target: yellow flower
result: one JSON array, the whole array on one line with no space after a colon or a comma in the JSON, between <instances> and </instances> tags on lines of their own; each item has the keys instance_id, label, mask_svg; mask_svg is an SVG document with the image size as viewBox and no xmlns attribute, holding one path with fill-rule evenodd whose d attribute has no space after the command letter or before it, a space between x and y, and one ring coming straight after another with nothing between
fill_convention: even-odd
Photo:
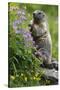
<instances>
[{"instance_id":1,"label":"yellow flower","mask_svg":"<svg viewBox=\"0 0 60 90\"><path fill-rule=\"evenodd\" d=\"M37 78L33 77L34 80Z\"/></svg>"},{"instance_id":2,"label":"yellow flower","mask_svg":"<svg viewBox=\"0 0 60 90\"><path fill-rule=\"evenodd\" d=\"M27 81L27 77L25 77L25 81Z\"/></svg>"},{"instance_id":3,"label":"yellow flower","mask_svg":"<svg viewBox=\"0 0 60 90\"><path fill-rule=\"evenodd\" d=\"M23 73L21 73L21 76L23 76Z\"/></svg>"},{"instance_id":4,"label":"yellow flower","mask_svg":"<svg viewBox=\"0 0 60 90\"><path fill-rule=\"evenodd\" d=\"M39 74L34 75L37 77L38 75Z\"/></svg>"},{"instance_id":5,"label":"yellow flower","mask_svg":"<svg viewBox=\"0 0 60 90\"><path fill-rule=\"evenodd\" d=\"M15 80L15 77L13 76L10 77L12 78L10 79Z\"/></svg>"},{"instance_id":6,"label":"yellow flower","mask_svg":"<svg viewBox=\"0 0 60 90\"><path fill-rule=\"evenodd\" d=\"M33 77L34 80L40 80L40 78L38 77Z\"/></svg>"},{"instance_id":7,"label":"yellow flower","mask_svg":"<svg viewBox=\"0 0 60 90\"><path fill-rule=\"evenodd\" d=\"M36 80L40 80L40 78L36 78Z\"/></svg>"}]
</instances>

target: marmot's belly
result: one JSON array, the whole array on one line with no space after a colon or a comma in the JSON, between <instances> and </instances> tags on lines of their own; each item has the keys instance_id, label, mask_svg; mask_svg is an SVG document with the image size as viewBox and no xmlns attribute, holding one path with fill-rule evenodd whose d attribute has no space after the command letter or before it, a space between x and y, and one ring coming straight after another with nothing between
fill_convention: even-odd
<instances>
[{"instance_id":1,"label":"marmot's belly","mask_svg":"<svg viewBox=\"0 0 60 90\"><path fill-rule=\"evenodd\" d=\"M35 40L36 46L37 44L38 49L43 49L47 51L49 53L51 53L51 42L50 42L48 37L46 38L39 38Z\"/></svg>"}]
</instances>

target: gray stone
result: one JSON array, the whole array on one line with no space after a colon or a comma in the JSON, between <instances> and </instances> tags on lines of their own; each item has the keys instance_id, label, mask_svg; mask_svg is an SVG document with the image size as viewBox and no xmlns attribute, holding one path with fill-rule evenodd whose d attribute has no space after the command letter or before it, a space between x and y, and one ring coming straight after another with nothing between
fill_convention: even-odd
<instances>
[{"instance_id":1,"label":"gray stone","mask_svg":"<svg viewBox=\"0 0 60 90\"><path fill-rule=\"evenodd\" d=\"M44 75L42 77L43 80L49 80L51 82L50 85L57 85L58 83L58 71L54 69L49 69L43 68L44 71Z\"/></svg>"},{"instance_id":2,"label":"gray stone","mask_svg":"<svg viewBox=\"0 0 60 90\"><path fill-rule=\"evenodd\" d=\"M58 79L58 71L57 71L54 69L43 69L45 70L45 74L47 77L51 77L57 79Z\"/></svg>"}]
</instances>

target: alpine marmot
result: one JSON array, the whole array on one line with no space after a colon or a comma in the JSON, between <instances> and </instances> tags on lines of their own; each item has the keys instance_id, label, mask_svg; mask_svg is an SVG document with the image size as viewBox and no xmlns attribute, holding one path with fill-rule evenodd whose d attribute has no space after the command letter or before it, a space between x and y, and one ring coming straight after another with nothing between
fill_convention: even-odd
<instances>
[{"instance_id":1,"label":"alpine marmot","mask_svg":"<svg viewBox=\"0 0 60 90\"><path fill-rule=\"evenodd\" d=\"M46 14L42 11L38 10L37 10L33 12L33 18L30 23L29 25L30 27L31 34L33 38L34 42L35 40L35 44L37 51L35 53L36 56L41 57L42 57L43 61L43 64L46 66L51 67L52 64L51 63L52 58L51 60L52 54L52 46L51 35L50 35L48 26Z\"/></svg>"}]
</instances>

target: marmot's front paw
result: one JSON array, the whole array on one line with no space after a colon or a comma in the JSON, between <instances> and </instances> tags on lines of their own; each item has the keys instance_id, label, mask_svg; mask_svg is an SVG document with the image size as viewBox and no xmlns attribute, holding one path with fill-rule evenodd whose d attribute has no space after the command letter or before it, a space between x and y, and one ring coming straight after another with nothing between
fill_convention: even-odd
<instances>
[{"instance_id":1,"label":"marmot's front paw","mask_svg":"<svg viewBox=\"0 0 60 90\"><path fill-rule=\"evenodd\" d=\"M42 55L41 52L37 51L36 53L35 51L35 55L39 57L43 56Z\"/></svg>"},{"instance_id":2,"label":"marmot's front paw","mask_svg":"<svg viewBox=\"0 0 60 90\"><path fill-rule=\"evenodd\" d=\"M40 67L49 69L53 69L53 67L54 69L53 64L41 64Z\"/></svg>"}]
</instances>

